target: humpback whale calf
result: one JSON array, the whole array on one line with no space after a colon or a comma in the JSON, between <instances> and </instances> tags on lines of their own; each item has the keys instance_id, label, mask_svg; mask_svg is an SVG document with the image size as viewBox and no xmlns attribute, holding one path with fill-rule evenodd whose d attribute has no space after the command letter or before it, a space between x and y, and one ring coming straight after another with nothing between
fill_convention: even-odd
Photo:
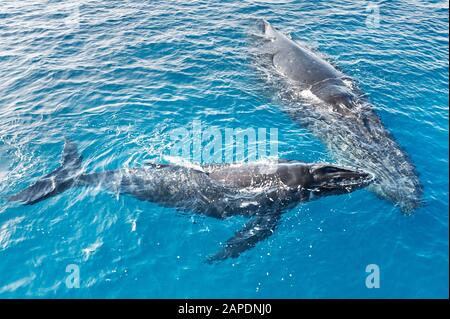
<instances>
[{"instance_id":1,"label":"humpback whale calf","mask_svg":"<svg viewBox=\"0 0 450 319\"><path fill-rule=\"evenodd\" d=\"M305 46L292 40L263 20L263 44L257 47L259 54L260 68L275 85L282 88L279 93L283 101L282 108L290 117L322 140L339 164L361 167L374 174L377 179L368 187L381 197L389 200L398 205L403 212L410 213L421 204L422 188L415 169L407 155L399 146L386 129L368 101L358 89L354 82L335 67ZM261 58L268 56L270 60Z\"/></svg>"},{"instance_id":2,"label":"humpback whale calf","mask_svg":"<svg viewBox=\"0 0 450 319\"><path fill-rule=\"evenodd\" d=\"M66 139L64 147L61 166L29 187L9 197L9 201L19 202L28 205L34 204L63 192L73 187L92 186L99 187L118 194L129 194L141 200L221 219L236 215L243 215L251 220L229 240L218 253L209 258L210 262L237 256L272 234L280 220L282 213L300 202L324 196L348 193L366 186L373 180L373 175L364 171L330 164L316 163L309 164L297 161L281 160L274 162L247 164L211 165L195 168L166 164L148 164L141 168L130 168L100 172L86 173L82 167L82 159L74 143Z\"/></svg>"}]
</instances>

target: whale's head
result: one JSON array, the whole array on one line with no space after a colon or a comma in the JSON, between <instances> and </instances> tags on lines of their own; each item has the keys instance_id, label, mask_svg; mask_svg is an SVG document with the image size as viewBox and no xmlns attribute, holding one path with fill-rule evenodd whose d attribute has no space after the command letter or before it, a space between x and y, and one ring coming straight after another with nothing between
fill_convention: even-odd
<instances>
[{"instance_id":1,"label":"whale's head","mask_svg":"<svg viewBox=\"0 0 450 319\"><path fill-rule=\"evenodd\" d=\"M309 168L310 176L310 181L307 187L310 190L316 195L322 196L343 194L352 192L368 185L374 180L374 176L370 173L361 170L329 164L314 164Z\"/></svg>"},{"instance_id":2,"label":"whale's head","mask_svg":"<svg viewBox=\"0 0 450 319\"><path fill-rule=\"evenodd\" d=\"M312 87L311 91L320 99L325 102L334 106L344 106L345 108L352 109L354 104L356 100L356 97L352 90L344 85L342 85L341 80L337 79L333 79ZM332 83L335 81L340 81L337 83Z\"/></svg>"},{"instance_id":3,"label":"whale's head","mask_svg":"<svg viewBox=\"0 0 450 319\"><path fill-rule=\"evenodd\" d=\"M356 99L354 94L349 91L342 91L344 92L340 92L337 94L329 96L327 100L325 101L333 105L341 106L345 106L346 108L351 109L353 106Z\"/></svg>"}]
</instances>

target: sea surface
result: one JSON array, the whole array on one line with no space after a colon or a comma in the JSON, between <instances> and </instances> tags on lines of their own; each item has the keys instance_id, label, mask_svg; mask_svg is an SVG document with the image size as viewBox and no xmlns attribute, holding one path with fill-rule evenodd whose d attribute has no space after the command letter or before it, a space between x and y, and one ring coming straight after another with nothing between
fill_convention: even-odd
<instances>
[{"instance_id":1,"label":"sea surface","mask_svg":"<svg viewBox=\"0 0 450 319\"><path fill-rule=\"evenodd\" d=\"M449 141L449 5L448 1L415 0L383 1L301 1L295 0L231 1L103 1L1 0L0 9L0 298L234 298L448 298L449 289ZM238 258L210 265L204 260L247 221L241 217L216 220L92 188L74 188L35 205L21 206L5 200L59 166L65 137L75 142L83 155L83 167L90 172L171 161L172 134L176 128L191 130L193 123L201 123L203 128L238 129L278 128L278 157L314 162L334 161L321 142L281 111L276 95L259 73L253 53L262 17L279 29L308 44L358 83L387 127L415 164L424 188L424 204L410 216L402 214L398 208L367 190L305 202L283 215L282 222L272 236ZM379 288L368 288L366 266L374 264L379 271Z\"/></svg>"}]
</instances>

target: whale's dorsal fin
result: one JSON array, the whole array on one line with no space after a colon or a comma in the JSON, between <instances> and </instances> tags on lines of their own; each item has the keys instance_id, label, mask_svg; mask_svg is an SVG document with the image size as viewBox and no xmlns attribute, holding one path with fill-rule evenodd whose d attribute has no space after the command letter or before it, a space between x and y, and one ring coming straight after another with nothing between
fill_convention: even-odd
<instances>
[{"instance_id":1,"label":"whale's dorsal fin","mask_svg":"<svg viewBox=\"0 0 450 319\"><path fill-rule=\"evenodd\" d=\"M158 163L147 161L143 163L145 164L143 165L147 166L151 166L153 168L157 169L166 167L170 166L174 166L170 164L164 164Z\"/></svg>"},{"instance_id":2,"label":"whale's dorsal fin","mask_svg":"<svg viewBox=\"0 0 450 319\"><path fill-rule=\"evenodd\" d=\"M276 212L276 213L258 216L255 217L245 225L242 229L235 233L235 235L227 241L222 249L214 255L208 258L209 263L226 259L230 257L235 258L245 251L255 246L259 242L269 237L273 233L281 218L281 212Z\"/></svg>"},{"instance_id":3,"label":"whale's dorsal fin","mask_svg":"<svg viewBox=\"0 0 450 319\"><path fill-rule=\"evenodd\" d=\"M278 163L299 163L306 164L305 162L297 160L289 159L279 158L278 161Z\"/></svg>"},{"instance_id":4,"label":"whale's dorsal fin","mask_svg":"<svg viewBox=\"0 0 450 319\"><path fill-rule=\"evenodd\" d=\"M149 166L155 169L161 169L169 167L185 167L175 164L165 164L150 162L147 161L143 163L145 166ZM196 168L188 168L191 169L193 171L204 174L209 175L209 172Z\"/></svg>"}]
</instances>

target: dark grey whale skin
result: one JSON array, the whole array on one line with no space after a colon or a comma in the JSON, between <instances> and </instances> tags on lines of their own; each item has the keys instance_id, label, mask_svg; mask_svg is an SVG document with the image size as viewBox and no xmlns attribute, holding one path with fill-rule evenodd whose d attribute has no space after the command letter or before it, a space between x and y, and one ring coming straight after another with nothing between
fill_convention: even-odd
<instances>
[{"instance_id":1,"label":"dark grey whale skin","mask_svg":"<svg viewBox=\"0 0 450 319\"><path fill-rule=\"evenodd\" d=\"M415 168L406 153L400 147L384 126L371 105L350 78L345 75L328 62L304 46L292 40L270 25L267 21L263 20L263 30L264 44L260 46L260 51L271 58L273 62L264 67L273 68L285 83L283 95L283 100L289 102L283 103L282 108L290 117L322 140L339 164L363 168L375 175L375 181L368 187L382 198L386 199L399 206L404 213L411 213L422 204L422 187ZM310 99L299 97L299 93L305 90L309 91L317 97Z\"/></svg>"},{"instance_id":2,"label":"dark grey whale skin","mask_svg":"<svg viewBox=\"0 0 450 319\"><path fill-rule=\"evenodd\" d=\"M252 219L229 240L217 254L209 258L210 262L238 256L272 234L279 222L282 213L301 202L327 195L335 195L348 193L366 186L372 181L373 176L363 171L327 164L308 164L296 161L282 161L266 164L226 165L213 165L201 167L197 169L175 165L149 164L141 168L116 170L90 173L85 173L82 168L82 158L78 153L76 145L70 141L66 140L63 153L61 166L35 183L9 198L10 202L19 202L26 205L31 205L61 193L73 187L99 187L117 194L127 194L144 201L149 201L164 206L192 212L220 219L236 215L242 215Z\"/></svg>"}]
</instances>

